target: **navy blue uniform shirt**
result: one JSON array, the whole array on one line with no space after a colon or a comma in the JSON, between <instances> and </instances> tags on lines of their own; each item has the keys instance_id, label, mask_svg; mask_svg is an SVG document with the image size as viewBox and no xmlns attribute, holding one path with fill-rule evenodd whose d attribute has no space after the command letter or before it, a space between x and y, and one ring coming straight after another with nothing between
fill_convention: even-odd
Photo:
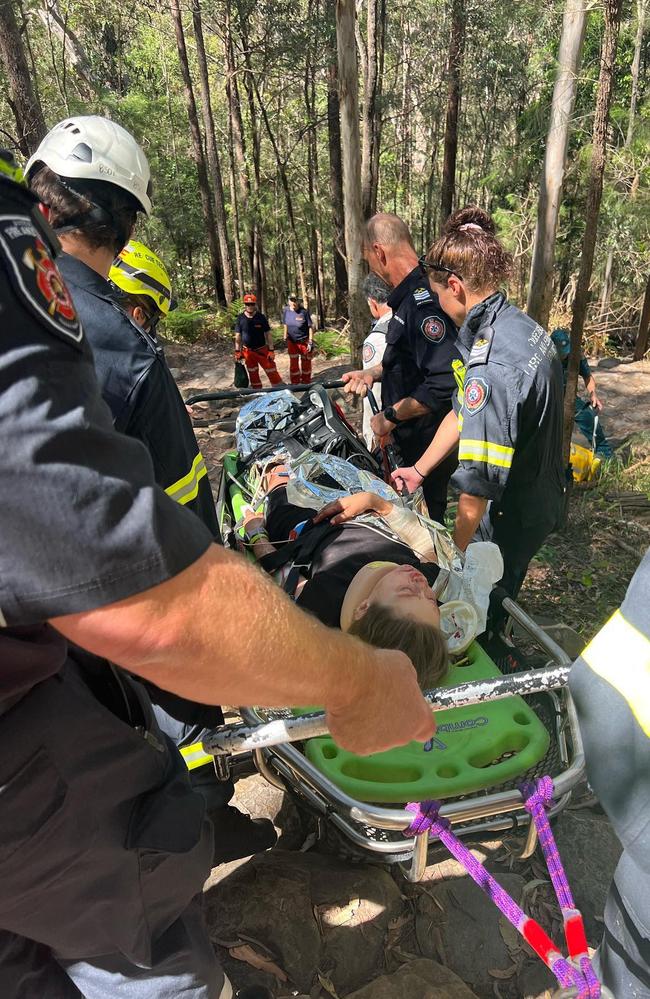
<instances>
[{"instance_id":1,"label":"navy blue uniform shirt","mask_svg":"<svg viewBox=\"0 0 650 999\"><path fill-rule=\"evenodd\" d=\"M408 396L428 407L436 427L451 409L451 399L455 384L451 362L461 359L456 344L457 331L453 323L442 309L437 296L430 288L427 277L419 265L392 291L387 304L394 310L386 333L386 348L382 362L382 399L384 407L391 406Z\"/></svg>"},{"instance_id":2,"label":"navy blue uniform shirt","mask_svg":"<svg viewBox=\"0 0 650 999\"><path fill-rule=\"evenodd\" d=\"M80 260L64 253L58 258L59 268L67 284L92 351L101 392L112 413L115 429L145 444L151 456L156 480L175 502L186 506L201 518L215 538L219 537L217 517L204 458L199 449L189 416L158 341L132 321L115 303L108 282Z\"/></svg>"},{"instance_id":3,"label":"navy blue uniform shirt","mask_svg":"<svg viewBox=\"0 0 650 999\"><path fill-rule=\"evenodd\" d=\"M255 350L266 345L265 333L270 330L270 326L267 317L262 313L257 310L251 318L244 312L238 316L234 329L240 333L242 345Z\"/></svg>"},{"instance_id":4,"label":"navy blue uniform shirt","mask_svg":"<svg viewBox=\"0 0 650 999\"><path fill-rule=\"evenodd\" d=\"M282 318L282 323L287 326L288 338L294 342L303 342L308 339L309 329L313 327L313 322L309 311L303 307L294 310L287 306L284 310Z\"/></svg>"},{"instance_id":5,"label":"navy blue uniform shirt","mask_svg":"<svg viewBox=\"0 0 650 999\"><path fill-rule=\"evenodd\" d=\"M150 455L142 444L114 432L111 415L99 393L92 353L69 294L33 218L34 197L0 177L0 307L2 311L2 336L0 340L0 575L0 700L21 694L62 667L67 655L65 639L44 624L49 618L93 609L125 598L173 577L198 559L212 542L211 534L197 518L171 501L155 483Z\"/></svg>"}]
</instances>

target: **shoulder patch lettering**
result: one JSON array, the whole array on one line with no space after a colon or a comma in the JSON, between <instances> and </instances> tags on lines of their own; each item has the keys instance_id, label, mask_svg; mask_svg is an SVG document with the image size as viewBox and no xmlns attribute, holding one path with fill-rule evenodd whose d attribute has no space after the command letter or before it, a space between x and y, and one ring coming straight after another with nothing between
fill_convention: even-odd
<instances>
[{"instance_id":1,"label":"shoulder patch lettering","mask_svg":"<svg viewBox=\"0 0 650 999\"><path fill-rule=\"evenodd\" d=\"M435 344L442 342L445 338L446 328L444 321L439 316L431 316L424 319L421 325L421 331L427 340Z\"/></svg>"},{"instance_id":2,"label":"shoulder patch lettering","mask_svg":"<svg viewBox=\"0 0 650 999\"><path fill-rule=\"evenodd\" d=\"M58 269L46 246L29 217L0 216L0 250L9 268L13 286L19 296L29 309L49 330L77 346L82 342L83 334L70 294Z\"/></svg>"},{"instance_id":3,"label":"shoulder patch lettering","mask_svg":"<svg viewBox=\"0 0 650 999\"><path fill-rule=\"evenodd\" d=\"M432 296L430 291L427 288L421 287L416 289L413 293L413 297L416 304L428 303L432 301Z\"/></svg>"},{"instance_id":4,"label":"shoulder patch lettering","mask_svg":"<svg viewBox=\"0 0 650 999\"><path fill-rule=\"evenodd\" d=\"M491 387L483 378L477 377L473 377L466 382L464 394L464 409L469 416L474 415L482 410L488 402L491 392Z\"/></svg>"},{"instance_id":5,"label":"shoulder patch lettering","mask_svg":"<svg viewBox=\"0 0 650 999\"><path fill-rule=\"evenodd\" d=\"M494 334L494 328L489 325L486 329L482 330L474 342L470 354L468 362L468 367L487 363L493 340Z\"/></svg>"},{"instance_id":6,"label":"shoulder patch lettering","mask_svg":"<svg viewBox=\"0 0 650 999\"><path fill-rule=\"evenodd\" d=\"M362 359L364 364L368 364L372 361L375 356L376 352L375 348L370 341L365 341L363 347L362 355Z\"/></svg>"}]
</instances>

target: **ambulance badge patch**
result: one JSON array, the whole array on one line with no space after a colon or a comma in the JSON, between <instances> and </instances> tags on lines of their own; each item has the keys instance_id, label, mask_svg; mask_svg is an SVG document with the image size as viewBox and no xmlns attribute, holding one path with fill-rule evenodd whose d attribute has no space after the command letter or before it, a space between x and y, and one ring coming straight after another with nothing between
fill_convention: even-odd
<instances>
[{"instance_id":1,"label":"ambulance badge patch","mask_svg":"<svg viewBox=\"0 0 650 999\"><path fill-rule=\"evenodd\" d=\"M468 415L474 415L484 408L489 399L491 391L491 387L483 378L477 377L473 377L465 384L464 401L464 409Z\"/></svg>"},{"instance_id":2,"label":"ambulance badge patch","mask_svg":"<svg viewBox=\"0 0 650 999\"><path fill-rule=\"evenodd\" d=\"M430 342L437 344L443 341L446 333L446 328L443 320L436 316L432 316L423 320L421 327L421 331Z\"/></svg>"},{"instance_id":3,"label":"ambulance badge patch","mask_svg":"<svg viewBox=\"0 0 650 999\"><path fill-rule=\"evenodd\" d=\"M367 341L363 344L362 358L364 365L369 364L373 359L376 353L375 348L371 342Z\"/></svg>"}]
</instances>

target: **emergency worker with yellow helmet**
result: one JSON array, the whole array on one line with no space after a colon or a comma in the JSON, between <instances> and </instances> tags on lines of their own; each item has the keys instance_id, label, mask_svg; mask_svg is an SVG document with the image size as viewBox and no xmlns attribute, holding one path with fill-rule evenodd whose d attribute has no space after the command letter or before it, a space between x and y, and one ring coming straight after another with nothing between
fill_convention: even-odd
<instances>
[{"instance_id":1,"label":"emergency worker with yellow helmet","mask_svg":"<svg viewBox=\"0 0 650 999\"><path fill-rule=\"evenodd\" d=\"M131 239L117 256L109 272L109 279L120 292L121 305L139 326L154 334L159 321L165 318L177 305L172 296L172 287L168 272L162 261L155 253L142 243Z\"/></svg>"}]
</instances>

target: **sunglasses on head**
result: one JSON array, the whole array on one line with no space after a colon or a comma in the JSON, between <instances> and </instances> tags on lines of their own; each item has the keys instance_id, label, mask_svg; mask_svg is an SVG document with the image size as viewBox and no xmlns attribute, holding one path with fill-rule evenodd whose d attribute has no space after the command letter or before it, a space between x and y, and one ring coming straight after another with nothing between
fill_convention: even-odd
<instances>
[{"instance_id":1,"label":"sunglasses on head","mask_svg":"<svg viewBox=\"0 0 650 999\"><path fill-rule=\"evenodd\" d=\"M419 259L419 265L428 270L438 271L450 275L455 275L460 281L464 281L462 277L458 272L439 263L433 263L428 261L423 254Z\"/></svg>"}]
</instances>

